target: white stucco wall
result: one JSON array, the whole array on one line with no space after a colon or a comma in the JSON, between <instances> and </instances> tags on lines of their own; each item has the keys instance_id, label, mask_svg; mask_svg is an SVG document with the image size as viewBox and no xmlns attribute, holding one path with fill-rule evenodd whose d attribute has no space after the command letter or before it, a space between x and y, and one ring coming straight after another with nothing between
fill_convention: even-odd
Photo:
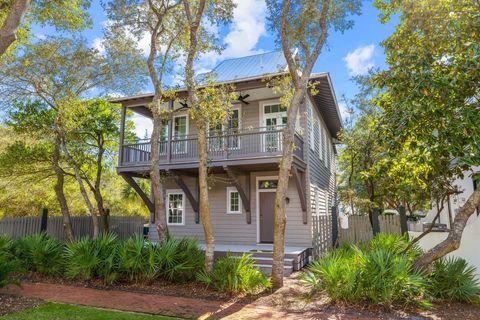
<instances>
[{"instance_id":1,"label":"white stucco wall","mask_svg":"<svg viewBox=\"0 0 480 320\"><path fill-rule=\"evenodd\" d=\"M456 256L464 259L471 265L477 268L476 274L478 279L480 280L480 218L475 215L471 217L471 218L463 233L461 244L457 250L449 254L448 256ZM446 232L433 232L424 236L419 242L420 247L425 250L428 250L445 239L449 233ZM415 237L421 233L419 232L409 232L411 237Z\"/></svg>"}]
</instances>

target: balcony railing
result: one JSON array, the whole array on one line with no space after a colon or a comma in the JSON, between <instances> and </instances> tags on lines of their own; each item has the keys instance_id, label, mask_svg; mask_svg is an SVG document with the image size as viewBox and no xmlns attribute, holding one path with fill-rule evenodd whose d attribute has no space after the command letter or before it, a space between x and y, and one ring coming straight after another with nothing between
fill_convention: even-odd
<instances>
[{"instance_id":1,"label":"balcony railing","mask_svg":"<svg viewBox=\"0 0 480 320\"><path fill-rule=\"evenodd\" d=\"M277 128L273 129L269 128L257 128L251 129L238 130L211 135L207 137L207 147L209 160L223 160L256 158L282 155L282 128ZM198 161L198 136L189 136L179 139L174 138L169 141L162 141L159 143L160 153L160 161L162 164L175 163L190 163ZM126 143L121 146L120 164L123 166L134 165L149 164L151 157L151 144L149 138L132 143ZM295 149L294 153L298 158L303 159L303 140L301 136L297 134L295 136Z\"/></svg>"}]
</instances>

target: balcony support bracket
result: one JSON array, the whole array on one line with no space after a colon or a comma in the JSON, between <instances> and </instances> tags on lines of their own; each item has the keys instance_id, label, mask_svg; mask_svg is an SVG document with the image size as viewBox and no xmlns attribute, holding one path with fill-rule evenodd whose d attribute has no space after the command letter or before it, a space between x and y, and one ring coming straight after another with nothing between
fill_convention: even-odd
<instances>
[{"instance_id":1,"label":"balcony support bracket","mask_svg":"<svg viewBox=\"0 0 480 320\"><path fill-rule=\"evenodd\" d=\"M240 197L242 201L243 208L245 209L246 213L246 220L247 224L251 224L251 216L250 199L248 191L247 193L245 187L244 189L238 178L238 172L237 172L230 167L226 166L223 166L223 167L232 183L236 188L239 193Z\"/></svg>"},{"instance_id":2,"label":"balcony support bracket","mask_svg":"<svg viewBox=\"0 0 480 320\"><path fill-rule=\"evenodd\" d=\"M195 221L198 225L199 221L199 205L198 200L194 197L192 192L191 191L185 183L182 177L177 171L173 170L169 170L170 175L171 174L179 188L185 193L185 195L189 201L195 213Z\"/></svg>"},{"instance_id":3,"label":"balcony support bracket","mask_svg":"<svg viewBox=\"0 0 480 320\"><path fill-rule=\"evenodd\" d=\"M141 198L147 207L150 212L152 213L156 210L154 204L148 195L144 192L133 178L133 176L125 173L124 173L120 175L122 176L122 178L134 189Z\"/></svg>"},{"instance_id":4,"label":"balcony support bracket","mask_svg":"<svg viewBox=\"0 0 480 320\"><path fill-rule=\"evenodd\" d=\"M300 172L297 166L294 165L292 168L292 172L294 177L296 186L300 200L301 208L302 208L303 224L307 224L307 213L306 192L306 185L305 180L304 178L305 174Z\"/></svg>"}]
</instances>

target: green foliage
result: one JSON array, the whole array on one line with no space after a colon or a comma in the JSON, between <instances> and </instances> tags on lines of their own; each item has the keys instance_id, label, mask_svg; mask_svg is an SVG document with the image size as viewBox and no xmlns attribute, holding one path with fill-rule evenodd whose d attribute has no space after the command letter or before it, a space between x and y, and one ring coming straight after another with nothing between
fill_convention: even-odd
<instances>
[{"instance_id":1,"label":"green foliage","mask_svg":"<svg viewBox=\"0 0 480 320\"><path fill-rule=\"evenodd\" d=\"M207 286L211 286L216 290L224 292L238 293L239 292L251 293L271 287L271 285L267 278L260 272L258 268L254 266L254 261L250 258L251 254L244 254L240 257L232 256L228 255L227 257L217 260L214 267L213 271L209 273L204 272L198 273L197 280Z\"/></svg>"},{"instance_id":2,"label":"green foliage","mask_svg":"<svg viewBox=\"0 0 480 320\"><path fill-rule=\"evenodd\" d=\"M138 235L123 242L118 252L119 268L123 274L127 276L129 280L133 280L137 282L141 280L145 280L150 281L157 277L158 273L158 267L156 263L157 246L145 241L142 236Z\"/></svg>"},{"instance_id":3,"label":"green foliage","mask_svg":"<svg viewBox=\"0 0 480 320\"><path fill-rule=\"evenodd\" d=\"M9 237L4 235L0 235L0 289L10 284L15 284L19 285L20 283L15 275L24 271L19 261L15 257L13 253L14 243Z\"/></svg>"},{"instance_id":4,"label":"green foliage","mask_svg":"<svg viewBox=\"0 0 480 320\"><path fill-rule=\"evenodd\" d=\"M401 254L407 244L406 239L399 236L379 234L370 244L360 248L353 245L346 245L329 253L325 257L313 262L301 276L302 281L309 287L311 294L322 291L327 293L333 301L342 301L352 303L364 302L389 307L395 304L409 305L414 303L424 306L430 305L425 299L426 285L426 277L422 274L413 270L413 258L417 253Z\"/></svg>"},{"instance_id":5,"label":"green foliage","mask_svg":"<svg viewBox=\"0 0 480 320\"><path fill-rule=\"evenodd\" d=\"M116 236L112 233L102 233L94 240L86 237L71 242L66 245L64 257L65 259L65 275L69 278L73 279L78 278L88 280L96 276L100 277L107 283L111 283L118 279L117 264L116 258L118 250L118 241Z\"/></svg>"},{"instance_id":6,"label":"green foliage","mask_svg":"<svg viewBox=\"0 0 480 320\"><path fill-rule=\"evenodd\" d=\"M474 267L468 265L464 259L457 258L437 259L433 264L433 269L429 281L429 291L433 297L455 301L469 302L471 303L478 299L480 294L480 286L479 282L476 278Z\"/></svg>"},{"instance_id":7,"label":"green foliage","mask_svg":"<svg viewBox=\"0 0 480 320\"><path fill-rule=\"evenodd\" d=\"M38 233L33 235L18 239L15 244L15 251L16 255L23 263L24 267L32 271L36 271L48 275L54 275L62 273L63 267L63 259L62 254L63 246L59 241L49 236L45 233Z\"/></svg>"}]
</instances>

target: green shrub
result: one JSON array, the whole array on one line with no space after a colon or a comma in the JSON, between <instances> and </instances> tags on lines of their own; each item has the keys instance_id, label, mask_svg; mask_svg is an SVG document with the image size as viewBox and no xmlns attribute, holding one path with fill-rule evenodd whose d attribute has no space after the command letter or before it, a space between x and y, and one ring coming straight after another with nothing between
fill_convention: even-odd
<instances>
[{"instance_id":1,"label":"green shrub","mask_svg":"<svg viewBox=\"0 0 480 320\"><path fill-rule=\"evenodd\" d=\"M16 255L22 262L25 268L33 271L37 271L43 274L49 275L53 275L61 273L63 269L63 259L62 255L63 245L57 240L49 236L45 233L40 233L32 235L17 240L15 246Z\"/></svg>"},{"instance_id":2,"label":"green shrub","mask_svg":"<svg viewBox=\"0 0 480 320\"><path fill-rule=\"evenodd\" d=\"M222 259L216 261L213 272L208 273L204 272L198 273L197 280L207 286L211 286L218 291L235 293L240 292L250 293L270 287L270 281L262 274L258 268L254 266L254 261L250 259L251 254L244 254L240 257L232 256L229 255Z\"/></svg>"},{"instance_id":3,"label":"green shrub","mask_svg":"<svg viewBox=\"0 0 480 320\"><path fill-rule=\"evenodd\" d=\"M119 268L122 274L126 275L129 280L132 280L137 282L141 280L151 281L157 277L158 273L158 268L155 257L156 257L158 246L154 244L147 242L143 239L143 236L137 235L123 242L118 251Z\"/></svg>"},{"instance_id":4,"label":"green shrub","mask_svg":"<svg viewBox=\"0 0 480 320\"><path fill-rule=\"evenodd\" d=\"M402 253L408 243L404 237L380 234L372 240L372 242L359 248L353 245L345 245L338 249L330 252L324 257L312 263L301 276L301 280L309 287L311 294L321 291L326 292L333 301L355 302L363 302L381 305L389 307L393 304L406 304L417 303L423 306L429 306L424 298L426 287L425 276L413 270L413 258L418 253L414 252Z\"/></svg>"},{"instance_id":5,"label":"green shrub","mask_svg":"<svg viewBox=\"0 0 480 320\"><path fill-rule=\"evenodd\" d=\"M67 244L64 255L66 263L65 268L65 275L71 279L79 278L88 280L96 276L100 277L107 283L112 283L116 281L120 275L118 271L118 256L119 242L115 234L111 233L102 233L94 240L87 237L75 240Z\"/></svg>"},{"instance_id":6,"label":"green shrub","mask_svg":"<svg viewBox=\"0 0 480 320\"><path fill-rule=\"evenodd\" d=\"M204 252L199 248L196 240L189 238L185 238L181 240L177 240L171 237L166 237L168 238L157 245L158 247L155 251L155 264L157 265L159 275L171 281L182 282L194 280L199 270L203 270L204 258Z\"/></svg>"},{"instance_id":7,"label":"green shrub","mask_svg":"<svg viewBox=\"0 0 480 320\"><path fill-rule=\"evenodd\" d=\"M439 259L433 263L432 270L429 281L429 291L432 296L437 298L450 300L452 301L473 302L478 299L480 292L480 285L478 281L475 277L475 268L468 265L464 259L456 258L449 258L445 259Z\"/></svg>"},{"instance_id":8,"label":"green shrub","mask_svg":"<svg viewBox=\"0 0 480 320\"><path fill-rule=\"evenodd\" d=\"M14 243L9 236L1 235L0 238L0 289L10 284L14 284L18 285L20 284L19 280L16 276L16 274L24 272L18 259L17 260L13 254Z\"/></svg>"}]
</instances>

